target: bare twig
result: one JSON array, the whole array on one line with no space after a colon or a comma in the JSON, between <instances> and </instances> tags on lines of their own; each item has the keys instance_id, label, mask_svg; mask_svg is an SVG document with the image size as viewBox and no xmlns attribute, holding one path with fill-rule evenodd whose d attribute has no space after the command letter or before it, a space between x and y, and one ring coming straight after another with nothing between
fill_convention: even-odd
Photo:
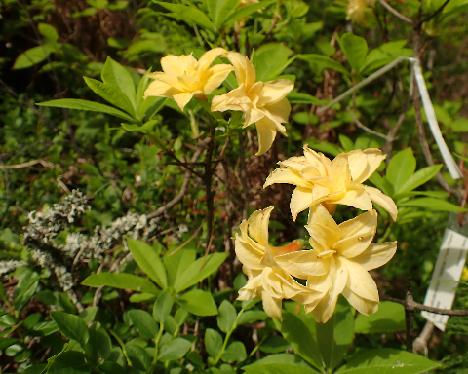
<instances>
[{"instance_id":1,"label":"bare twig","mask_svg":"<svg viewBox=\"0 0 468 374\"><path fill-rule=\"evenodd\" d=\"M52 168L56 167L56 165L48 161L39 159L41 160L33 160L18 164L6 165L0 165L0 169L17 169L28 168L36 165L40 165L45 168Z\"/></svg>"},{"instance_id":2,"label":"bare twig","mask_svg":"<svg viewBox=\"0 0 468 374\"><path fill-rule=\"evenodd\" d=\"M388 11L396 17L405 22L411 24L414 22L409 18L405 16L400 13L395 9L388 4L385 0L379 0L379 3Z\"/></svg>"},{"instance_id":3,"label":"bare twig","mask_svg":"<svg viewBox=\"0 0 468 374\"><path fill-rule=\"evenodd\" d=\"M391 140L390 139L388 136L377 131L371 129L366 126L361 122L357 119L355 121L356 126L361 129L371 134L384 139L387 141Z\"/></svg>"},{"instance_id":4,"label":"bare twig","mask_svg":"<svg viewBox=\"0 0 468 374\"><path fill-rule=\"evenodd\" d=\"M428 16L424 17L418 21L417 26L418 27L420 27L423 23L428 21L434 18L439 15L443 11L450 1L451 0L446 0L435 12Z\"/></svg>"},{"instance_id":5,"label":"bare twig","mask_svg":"<svg viewBox=\"0 0 468 374\"><path fill-rule=\"evenodd\" d=\"M412 352L415 353L422 354L426 356L428 353L428 342L431 336L434 329L434 325L431 321L427 320L424 326L424 327L418 337L413 341L412 348Z\"/></svg>"},{"instance_id":6,"label":"bare twig","mask_svg":"<svg viewBox=\"0 0 468 374\"><path fill-rule=\"evenodd\" d=\"M383 300L395 302L405 306L406 307L411 308L411 310L425 311L431 313L450 316L455 317L468 317L468 309L462 309L458 310L456 309L450 310L452 309L445 309L428 306L415 302L412 298L409 300L404 300L388 296L384 296L380 298Z\"/></svg>"}]
</instances>

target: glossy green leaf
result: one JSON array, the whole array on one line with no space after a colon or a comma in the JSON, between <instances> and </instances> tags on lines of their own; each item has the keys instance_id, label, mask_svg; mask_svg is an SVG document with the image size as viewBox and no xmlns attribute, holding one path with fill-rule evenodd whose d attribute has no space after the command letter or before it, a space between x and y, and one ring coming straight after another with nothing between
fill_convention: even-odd
<instances>
[{"instance_id":1,"label":"glossy green leaf","mask_svg":"<svg viewBox=\"0 0 468 374\"><path fill-rule=\"evenodd\" d=\"M81 99L67 98L61 99L56 99L43 102L36 104L41 106L61 108L68 109L90 111L103 113L108 114L113 116L130 122L134 122L134 119L129 115L123 111L105 104L88 100Z\"/></svg>"},{"instance_id":2,"label":"glossy green leaf","mask_svg":"<svg viewBox=\"0 0 468 374\"><path fill-rule=\"evenodd\" d=\"M104 272L97 274L93 274L86 278L82 283L84 285L95 287L107 286L124 289L129 289L141 292L149 293L154 294L158 294L159 292L158 288L151 282L145 279L131 274L123 273L111 273Z\"/></svg>"},{"instance_id":3,"label":"glossy green leaf","mask_svg":"<svg viewBox=\"0 0 468 374\"><path fill-rule=\"evenodd\" d=\"M92 78L84 77L85 82L88 87L95 93L108 102L117 107L125 111L131 115L131 116L135 116L135 111L132 105L127 96L123 95L120 91L119 88L110 84L101 82Z\"/></svg>"},{"instance_id":4,"label":"glossy green leaf","mask_svg":"<svg viewBox=\"0 0 468 374\"><path fill-rule=\"evenodd\" d=\"M17 57L13 66L13 69L21 69L28 68L41 62L47 59L50 55L56 51L56 45L47 43L40 46L34 47L23 52Z\"/></svg>"},{"instance_id":5,"label":"glossy green leaf","mask_svg":"<svg viewBox=\"0 0 468 374\"><path fill-rule=\"evenodd\" d=\"M255 361L254 363L243 367L246 374L316 374L320 371L315 370L296 356L288 354L279 354L277 355L270 355Z\"/></svg>"},{"instance_id":6,"label":"glossy green leaf","mask_svg":"<svg viewBox=\"0 0 468 374\"><path fill-rule=\"evenodd\" d=\"M217 310L214 299L211 292L199 289L194 289L187 292L180 297L178 301L181 307L188 312L197 316L212 316L217 315Z\"/></svg>"},{"instance_id":7,"label":"glossy green leaf","mask_svg":"<svg viewBox=\"0 0 468 374\"><path fill-rule=\"evenodd\" d=\"M300 356L305 360L316 367L322 367L322 359L317 341L316 332L316 324L312 317L306 316L302 318L291 313L285 313L282 320L281 331L286 340L292 345L294 352Z\"/></svg>"},{"instance_id":8,"label":"glossy green leaf","mask_svg":"<svg viewBox=\"0 0 468 374\"><path fill-rule=\"evenodd\" d=\"M80 343L81 346L84 347L88 341L89 337L89 333L88 328L84 320L79 317L74 315L61 312L53 312L51 315L57 324L61 333L67 337L75 340Z\"/></svg>"},{"instance_id":9,"label":"glossy green leaf","mask_svg":"<svg viewBox=\"0 0 468 374\"><path fill-rule=\"evenodd\" d=\"M356 71L360 71L366 61L366 57L368 53L368 47L366 39L351 33L345 33L339 38L339 42L340 48L344 54L347 59L349 64Z\"/></svg>"},{"instance_id":10,"label":"glossy green leaf","mask_svg":"<svg viewBox=\"0 0 468 374\"><path fill-rule=\"evenodd\" d=\"M264 320L268 317L267 316L265 312L258 310L254 310L256 311L247 311L242 314L239 318L237 322L238 325L253 323L254 322Z\"/></svg>"},{"instance_id":11,"label":"glossy green leaf","mask_svg":"<svg viewBox=\"0 0 468 374\"><path fill-rule=\"evenodd\" d=\"M102 82L108 85L113 87L117 87L120 91L122 95L127 97L131 104L133 109L132 113L136 113L136 87L134 79L132 75L128 69L110 57L107 57L105 62L101 71L101 76Z\"/></svg>"},{"instance_id":12,"label":"glossy green leaf","mask_svg":"<svg viewBox=\"0 0 468 374\"><path fill-rule=\"evenodd\" d=\"M158 321L164 322L170 314L174 303L173 295L169 291L164 291L159 295L154 304L153 309L153 317Z\"/></svg>"},{"instance_id":13,"label":"glossy green leaf","mask_svg":"<svg viewBox=\"0 0 468 374\"><path fill-rule=\"evenodd\" d=\"M169 361L178 359L182 357L189 351L192 344L191 342L185 339L181 338L176 338L167 343L162 345L158 359L161 361Z\"/></svg>"},{"instance_id":14,"label":"glossy green leaf","mask_svg":"<svg viewBox=\"0 0 468 374\"><path fill-rule=\"evenodd\" d=\"M217 323L220 330L226 333L231 330L236 322L237 314L236 310L232 304L228 300L224 300L221 304L218 309Z\"/></svg>"},{"instance_id":15,"label":"glossy green leaf","mask_svg":"<svg viewBox=\"0 0 468 374\"><path fill-rule=\"evenodd\" d=\"M39 31L42 36L46 39L51 42L57 42L59 38L59 35L55 27L50 24L46 23L39 23L38 28Z\"/></svg>"},{"instance_id":16,"label":"glossy green leaf","mask_svg":"<svg viewBox=\"0 0 468 374\"><path fill-rule=\"evenodd\" d=\"M239 0L206 0L206 4L208 9L208 13L216 28L219 29L224 23L234 12L239 4Z\"/></svg>"},{"instance_id":17,"label":"glossy green leaf","mask_svg":"<svg viewBox=\"0 0 468 374\"><path fill-rule=\"evenodd\" d=\"M431 179L435 177L442 167L442 165L434 165L432 166L426 167L418 170L407 179L402 184L397 192L400 194L404 194L409 192L413 190L427 182Z\"/></svg>"},{"instance_id":18,"label":"glossy green leaf","mask_svg":"<svg viewBox=\"0 0 468 374\"><path fill-rule=\"evenodd\" d=\"M399 206L406 207L420 207L425 208L431 210L441 211L458 212L464 212L468 209L449 203L448 201L427 197L429 198L419 198L411 199L402 203L398 203Z\"/></svg>"},{"instance_id":19,"label":"glossy green leaf","mask_svg":"<svg viewBox=\"0 0 468 374\"><path fill-rule=\"evenodd\" d=\"M339 368L336 373L343 374L366 374L370 373L389 374L397 373L400 374L412 374L425 373L440 366L437 362L431 360L423 356L393 349L381 348L361 351L351 356L345 365Z\"/></svg>"},{"instance_id":20,"label":"glossy green leaf","mask_svg":"<svg viewBox=\"0 0 468 374\"><path fill-rule=\"evenodd\" d=\"M87 343L86 351L90 352L91 356L93 357L96 362L99 358L104 359L108 357L110 353L112 348L112 344L109 336L103 328L91 327L89 330L89 339Z\"/></svg>"},{"instance_id":21,"label":"glossy green leaf","mask_svg":"<svg viewBox=\"0 0 468 374\"><path fill-rule=\"evenodd\" d=\"M138 332L143 338L150 339L154 339L159 330L158 325L151 315L145 311L136 309L128 311L128 316L138 331Z\"/></svg>"},{"instance_id":22,"label":"glossy green leaf","mask_svg":"<svg viewBox=\"0 0 468 374\"><path fill-rule=\"evenodd\" d=\"M405 311L403 306L394 302L384 301L380 303L377 312L369 316L359 314L355 321L355 332L363 334L382 333L386 333L400 331L404 330L406 326L405 319Z\"/></svg>"},{"instance_id":23,"label":"glossy green leaf","mask_svg":"<svg viewBox=\"0 0 468 374\"><path fill-rule=\"evenodd\" d=\"M166 13L165 15L172 18L191 24L196 24L214 32L216 31L216 28L212 21L209 19L205 13L193 5L188 5L176 4L160 1L152 1L155 3L168 10L173 13Z\"/></svg>"},{"instance_id":24,"label":"glossy green leaf","mask_svg":"<svg viewBox=\"0 0 468 374\"><path fill-rule=\"evenodd\" d=\"M22 309L35 293L39 284L39 275L36 273L28 269L19 277L19 282L15 290L14 295L14 305L17 311Z\"/></svg>"},{"instance_id":25,"label":"glossy green leaf","mask_svg":"<svg viewBox=\"0 0 468 374\"><path fill-rule=\"evenodd\" d=\"M247 353L245 347L243 343L239 341L235 341L231 343L230 343L226 349L223 353L221 357L222 360L226 362L240 362L246 359L247 355Z\"/></svg>"},{"instance_id":26,"label":"glossy green leaf","mask_svg":"<svg viewBox=\"0 0 468 374\"><path fill-rule=\"evenodd\" d=\"M127 239L127 243L133 257L141 270L151 279L159 285L163 289L167 287L167 278L166 271L160 256L160 251L145 243L134 239Z\"/></svg>"},{"instance_id":27,"label":"glossy green leaf","mask_svg":"<svg viewBox=\"0 0 468 374\"><path fill-rule=\"evenodd\" d=\"M291 54L292 56L292 50L283 44L277 43L272 43L268 44L265 44L255 51L253 57L253 63L255 67L257 80L264 81L268 81L277 78L292 61Z\"/></svg>"},{"instance_id":28,"label":"glossy green leaf","mask_svg":"<svg viewBox=\"0 0 468 374\"><path fill-rule=\"evenodd\" d=\"M387 180L391 183L396 193L400 191L402 187L408 180L413 174L416 168L416 160L411 149L407 147L407 149L400 151L393 156L390 161L386 170L386 176Z\"/></svg>"},{"instance_id":29,"label":"glossy green leaf","mask_svg":"<svg viewBox=\"0 0 468 374\"><path fill-rule=\"evenodd\" d=\"M187 267L185 269L178 267L184 270L178 274L175 282L175 289L177 293L205 279L216 272L220 265L223 263L227 256L226 253L217 252L200 258L193 262Z\"/></svg>"},{"instance_id":30,"label":"glossy green leaf","mask_svg":"<svg viewBox=\"0 0 468 374\"><path fill-rule=\"evenodd\" d=\"M250 4L240 7L237 8L235 12L234 12L228 17L228 21L233 21L247 19L253 14L277 2L277 0L261 0L256 3Z\"/></svg>"},{"instance_id":31,"label":"glossy green leaf","mask_svg":"<svg viewBox=\"0 0 468 374\"><path fill-rule=\"evenodd\" d=\"M195 261L196 255L196 251L192 249L181 248L176 252L170 252L166 254L163 258L163 262L167 271L168 285L174 285L176 281L179 277L183 277L185 272L191 264Z\"/></svg>"},{"instance_id":32,"label":"glossy green leaf","mask_svg":"<svg viewBox=\"0 0 468 374\"><path fill-rule=\"evenodd\" d=\"M219 353L221 350L223 342L223 338L221 336L217 331L211 328L208 328L205 333L205 336L204 340L205 344L205 348L208 354L212 357L216 357Z\"/></svg>"},{"instance_id":33,"label":"glossy green leaf","mask_svg":"<svg viewBox=\"0 0 468 374\"><path fill-rule=\"evenodd\" d=\"M46 373L57 374L65 374L63 373L72 374L89 374L91 370L86 361L85 356L80 352L70 351L59 353L61 354L48 360L51 360L51 364Z\"/></svg>"},{"instance_id":34,"label":"glossy green leaf","mask_svg":"<svg viewBox=\"0 0 468 374\"><path fill-rule=\"evenodd\" d=\"M304 60L308 62L312 70L315 75L321 75L324 70L329 69L334 70L341 73L345 75L349 74L345 67L335 60L330 57L322 55L316 54L304 54L302 55L298 55L295 57Z\"/></svg>"}]
</instances>

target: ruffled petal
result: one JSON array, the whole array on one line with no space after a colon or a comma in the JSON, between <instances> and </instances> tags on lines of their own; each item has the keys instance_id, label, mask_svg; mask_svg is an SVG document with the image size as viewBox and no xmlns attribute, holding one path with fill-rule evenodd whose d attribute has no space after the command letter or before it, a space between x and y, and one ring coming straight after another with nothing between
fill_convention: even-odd
<instances>
[{"instance_id":1,"label":"ruffled petal","mask_svg":"<svg viewBox=\"0 0 468 374\"><path fill-rule=\"evenodd\" d=\"M348 160L350 170L353 181L357 183L361 183L368 179L386 157L379 149L375 148L371 148L363 150L354 150L345 154Z\"/></svg>"},{"instance_id":2,"label":"ruffled petal","mask_svg":"<svg viewBox=\"0 0 468 374\"><path fill-rule=\"evenodd\" d=\"M269 317L274 318L281 319L282 315L282 300L274 297L264 290L263 290L261 294L262 294L262 305L265 312Z\"/></svg>"},{"instance_id":3,"label":"ruffled petal","mask_svg":"<svg viewBox=\"0 0 468 374\"><path fill-rule=\"evenodd\" d=\"M372 202L380 206L387 211L388 211L393 220L396 221L398 213L398 209L396 205L392 199L388 196L384 194L376 188L368 186L364 186L365 191L367 192Z\"/></svg>"},{"instance_id":4,"label":"ruffled petal","mask_svg":"<svg viewBox=\"0 0 468 374\"><path fill-rule=\"evenodd\" d=\"M304 179L294 170L290 168L285 168L281 167L273 170L266 179L263 188L265 188L271 185L278 183L285 183L306 188L311 188L311 184Z\"/></svg>"},{"instance_id":5,"label":"ruffled petal","mask_svg":"<svg viewBox=\"0 0 468 374\"><path fill-rule=\"evenodd\" d=\"M260 93L259 97L258 106L273 104L283 100L293 89L294 83L289 80L282 79L280 80L265 82Z\"/></svg>"},{"instance_id":6,"label":"ruffled petal","mask_svg":"<svg viewBox=\"0 0 468 374\"><path fill-rule=\"evenodd\" d=\"M378 308L378 302L366 299L353 292L350 288L346 287L343 290L342 295L346 298L350 305L360 313L365 315L369 315L376 312Z\"/></svg>"},{"instance_id":7,"label":"ruffled petal","mask_svg":"<svg viewBox=\"0 0 468 374\"><path fill-rule=\"evenodd\" d=\"M346 191L345 196L337 200L331 201L333 204L351 206L363 210L372 210L372 204L371 199L369 195L365 189L361 188L357 188L355 189L350 189Z\"/></svg>"},{"instance_id":8,"label":"ruffled petal","mask_svg":"<svg viewBox=\"0 0 468 374\"><path fill-rule=\"evenodd\" d=\"M259 120L255 125L257 133L258 143L258 152L254 155L258 156L263 154L268 151L271 147L276 136L276 128L274 124L269 120L265 118Z\"/></svg>"},{"instance_id":9,"label":"ruffled petal","mask_svg":"<svg viewBox=\"0 0 468 374\"><path fill-rule=\"evenodd\" d=\"M244 88L245 87L241 86L233 90L226 94L218 95L214 96L212 100L211 111L218 111L223 112L229 110L242 111L245 107L245 102L247 98L245 92Z\"/></svg>"},{"instance_id":10,"label":"ruffled petal","mask_svg":"<svg viewBox=\"0 0 468 374\"><path fill-rule=\"evenodd\" d=\"M248 57L242 55L236 52L230 52L226 55L234 67L237 80L239 85L243 84L248 89L254 84L256 79L254 66Z\"/></svg>"},{"instance_id":11,"label":"ruffled petal","mask_svg":"<svg viewBox=\"0 0 468 374\"><path fill-rule=\"evenodd\" d=\"M365 251L370 245L375 234L377 223L377 214L375 210L371 210L352 219L346 221L337 226L340 232L341 238L335 245L335 248L341 256L349 258L359 255Z\"/></svg>"},{"instance_id":12,"label":"ruffled petal","mask_svg":"<svg viewBox=\"0 0 468 374\"><path fill-rule=\"evenodd\" d=\"M175 76L179 76L183 74L188 70L196 68L197 62L196 58L191 55L179 56L170 55L162 57L160 61L163 71L169 75Z\"/></svg>"},{"instance_id":13,"label":"ruffled petal","mask_svg":"<svg viewBox=\"0 0 468 374\"><path fill-rule=\"evenodd\" d=\"M274 258L277 264L288 273L296 278L305 280L313 276L321 276L326 274L328 270L327 263L317 257L315 251L309 250L301 250L277 256Z\"/></svg>"},{"instance_id":14,"label":"ruffled petal","mask_svg":"<svg viewBox=\"0 0 468 374\"><path fill-rule=\"evenodd\" d=\"M179 94L174 94L173 97L176 102L177 106L179 107L181 111L183 111L186 104L190 101L193 96L193 94L191 93L177 93Z\"/></svg>"},{"instance_id":15,"label":"ruffled petal","mask_svg":"<svg viewBox=\"0 0 468 374\"><path fill-rule=\"evenodd\" d=\"M209 71L210 75L207 81L204 86L203 90L206 95L211 93L222 84L229 74L233 69L232 65L226 64L219 64L212 67Z\"/></svg>"},{"instance_id":16,"label":"ruffled petal","mask_svg":"<svg viewBox=\"0 0 468 374\"><path fill-rule=\"evenodd\" d=\"M340 239L340 233L337 225L333 219L327 208L321 205L318 205L311 209L308 223L305 227L309 233L310 237L310 242L313 248L319 252L325 251L334 248L335 243Z\"/></svg>"},{"instance_id":17,"label":"ruffled petal","mask_svg":"<svg viewBox=\"0 0 468 374\"><path fill-rule=\"evenodd\" d=\"M216 58L227 54L227 51L222 48L215 48L207 52L202 56L200 58L198 61L198 67L199 71L207 70L209 68ZM232 66L231 69L232 71Z\"/></svg>"},{"instance_id":18,"label":"ruffled petal","mask_svg":"<svg viewBox=\"0 0 468 374\"><path fill-rule=\"evenodd\" d=\"M170 96L175 93L173 87L166 83L159 80L154 80L149 84L144 93L144 98L145 98L149 96Z\"/></svg>"},{"instance_id":19,"label":"ruffled petal","mask_svg":"<svg viewBox=\"0 0 468 374\"><path fill-rule=\"evenodd\" d=\"M339 257L337 260L341 265L342 268L346 268L349 275L346 286L354 293L361 297L371 301L378 302L379 298L377 287L374 281L366 269L357 263L351 260L349 260L343 257Z\"/></svg>"},{"instance_id":20,"label":"ruffled petal","mask_svg":"<svg viewBox=\"0 0 468 374\"><path fill-rule=\"evenodd\" d=\"M389 242L387 243L375 244L371 244L369 248L364 252L358 256L353 258L352 261L358 264L368 271L375 269L385 264L395 255L397 248L397 242Z\"/></svg>"},{"instance_id":21,"label":"ruffled petal","mask_svg":"<svg viewBox=\"0 0 468 374\"><path fill-rule=\"evenodd\" d=\"M250 235L256 242L268 247L268 228L271 211L275 208L273 206L269 206L269 207L262 209L254 211L250 217L248 221L248 229Z\"/></svg>"},{"instance_id":22,"label":"ruffled petal","mask_svg":"<svg viewBox=\"0 0 468 374\"><path fill-rule=\"evenodd\" d=\"M295 221L298 213L310 207L313 201L313 197L312 192L309 188L300 187L296 187L293 191L291 199L290 205L293 221Z\"/></svg>"}]
</instances>

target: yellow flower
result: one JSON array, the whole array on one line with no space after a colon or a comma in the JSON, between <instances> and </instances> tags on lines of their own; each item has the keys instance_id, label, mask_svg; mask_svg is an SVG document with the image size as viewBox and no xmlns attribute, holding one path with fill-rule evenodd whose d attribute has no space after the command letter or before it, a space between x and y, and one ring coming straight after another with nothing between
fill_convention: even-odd
<instances>
[{"instance_id":1,"label":"yellow flower","mask_svg":"<svg viewBox=\"0 0 468 374\"><path fill-rule=\"evenodd\" d=\"M291 109L289 102L285 97L293 90L293 82L286 80L278 80L266 82L256 82L255 68L249 58L238 53L230 52L227 56L234 68L239 87L226 94L214 96L212 103L212 111L225 111L229 110L240 111L244 112L244 129L254 123L257 131L259 147L256 155L260 155L266 152L271 146L276 136L276 132L279 131L286 135L286 129L282 124L287 122Z\"/></svg>"},{"instance_id":2,"label":"yellow flower","mask_svg":"<svg viewBox=\"0 0 468 374\"><path fill-rule=\"evenodd\" d=\"M291 158L279 163L280 167L272 171L265 181L264 188L276 183L286 183L295 185L290 204L293 220L295 220L298 213L306 209L321 204L331 207L335 205L343 205L352 206L364 210L371 210L374 202L389 212L394 221L397 217L397 208L393 200L374 187L361 184L367 180L385 158L380 150L373 148L362 150L356 150L346 153L339 154L335 159L331 160L321 153L315 152L304 145L304 156Z\"/></svg>"},{"instance_id":3,"label":"yellow flower","mask_svg":"<svg viewBox=\"0 0 468 374\"><path fill-rule=\"evenodd\" d=\"M349 0L347 7L347 19L357 23L361 23L365 21L370 7L374 6L374 0Z\"/></svg>"},{"instance_id":4,"label":"yellow flower","mask_svg":"<svg viewBox=\"0 0 468 374\"><path fill-rule=\"evenodd\" d=\"M268 226L270 214L274 207L270 207L255 211L248 220L244 220L240 226L240 232L235 237L235 251L238 258L243 265L244 272L248 275L248 283L239 290L239 300L249 300L260 297L265 311L270 317L281 318L282 300L291 298L303 304L314 306L320 301L320 294L298 283L289 274L279 267L275 261L277 257L301 249L301 244L294 242L281 247L271 246L268 241Z\"/></svg>"},{"instance_id":5,"label":"yellow flower","mask_svg":"<svg viewBox=\"0 0 468 374\"><path fill-rule=\"evenodd\" d=\"M366 315L373 313L377 310L379 299L377 287L375 283L368 272L385 264L393 257L397 248L397 242L377 244L371 244L376 230L377 215L375 210L368 211L352 219L337 225L327 209L319 204L314 210L312 217L306 228L311 236L310 243L313 249L297 251L280 256L276 260L281 267L294 277L307 280L307 287L321 293L322 300L316 305L305 305L305 311L313 314L317 321L324 322L329 320L334 311L338 295L342 294L357 311Z\"/></svg>"},{"instance_id":6,"label":"yellow flower","mask_svg":"<svg viewBox=\"0 0 468 374\"><path fill-rule=\"evenodd\" d=\"M191 55L185 56L166 56L160 59L163 72L156 72L149 75L155 80L150 83L143 96L161 96L174 98L181 111L193 96L203 96L212 93L215 89L221 85L233 68L230 64L219 64L211 66L214 61L217 57L225 55L227 52L221 48L216 48L207 52L198 60Z\"/></svg>"},{"instance_id":7,"label":"yellow flower","mask_svg":"<svg viewBox=\"0 0 468 374\"><path fill-rule=\"evenodd\" d=\"M258 0L240 0L239 2L239 6L242 7L253 4L258 3Z\"/></svg>"}]
</instances>

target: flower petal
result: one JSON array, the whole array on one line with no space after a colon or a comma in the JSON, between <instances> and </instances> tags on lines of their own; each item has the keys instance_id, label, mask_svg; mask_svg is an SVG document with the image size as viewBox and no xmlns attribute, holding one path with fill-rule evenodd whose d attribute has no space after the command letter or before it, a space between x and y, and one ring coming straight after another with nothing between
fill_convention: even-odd
<instances>
[{"instance_id":1,"label":"flower petal","mask_svg":"<svg viewBox=\"0 0 468 374\"><path fill-rule=\"evenodd\" d=\"M173 87L166 83L158 80L154 80L149 84L144 93L144 98L148 97L149 96L168 96L172 95L174 90Z\"/></svg>"},{"instance_id":2,"label":"flower petal","mask_svg":"<svg viewBox=\"0 0 468 374\"><path fill-rule=\"evenodd\" d=\"M313 201L313 197L311 189L297 186L293 191L291 199L290 205L293 221L295 221L298 213L310 207Z\"/></svg>"},{"instance_id":3,"label":"flower petal","mask_svg":"<svg viewBox=\"0 0 468 374\"><path fill-rule=\"evenodd\" d=\"M349 288L345 287L342 293L343 295L351 305L355 309L360 313L365 315L369 315L376 312L378 308L378 301L372 301L364 298L355 293Z\"/></svg>"},{"instance_id":4,"label":"flower petal","mask_svg":"<svg viewBox=\"0 0 468 374\"><path fill-rule=\"evenodd\" d=\"M228 54L226 50L222 48L215 48L211 50L202 55L198 61L198 70L200 71L207 70L211 65L217 57ZM232 71L232 66L231 69Z\"/></svg>"},{"instance_id":5,"label":"flower petal","mask_svg":"<svg viewBox=\"0 0 468 374\"><path fill-rule=\"evenodd\" d=\"M340 232L341 238L335 245L335 248L341 256L349 258L354 257L361 254L370 246L376 230L377 222L377 214L375 210L371 210L360 215L352 219L346 221L337 226Z\"/></svg>"},{"instance_id":6,"label":"flower petal","mask_svg":"<svg viewBox=\"0 0 468 374\"><path fill-rule=\"evenodd\" d=\"M397 248L397 242L387 242L389 243L374 244L370 245L369 249L363 253L358 256L353 258L352 261L356 262L368 271L375 269L385 264L393 257L396 252Z\"/></svg>"},{"instance_id":7,"label":"flower petal","mask_svg":"<svg viewBox=\"0 0 468 374\"><path fill-rule=\"evenodd\" d=\"M248 221L248 228L250 236L258 243L268 247L268 228L271 211L275 208L273 206L269 206L269 207L262 209L254 211L250 217Z\"/></svg>"},{"instance_id":8,"label":"flower petal","mask_svg":"<svg viewBox=\"0 0 468 374\"><path fill-rule=\"evenodd\" d=\"M217 88L221 85L226 78L233 69L232 65L226 64L218 64L209 69L210 76L204 86L203 90L205 94L209 94L213 92Z\"/></svg>"},{"instance_id":9,"label":"flower petal","mask_svg":"<svg viewBox=\"0 0 468 374\"><path fill-rule=\"evenodd\" d=\"M191 55L178 56L168 55L170 56L165 56L161 58L160 62L163 70L166 74L174 76L178 76L184 74L184 72L190 69L194 69L197 64L196 58Z\"/></svg>"},{"instance_id":10,"label":"flower petal","mask_svg":"<svg viewBox=\"0 0 468 374\"><path fill-rule=\"evenodd\" d=\"M398 213L398 209L396 205L392 199L388 196L384 194L376 188L368 186L364 186L365 191L367 192L372 202L373 202L385 209L387 211L388 211L393 220L396 221Z\"/></svg>"},{"instance_id":11,"label":"flower petal","mask_svg":"<svg viewBox=\"0 0 468 374\"><path fill-rule=\"evenodd\" d=\"M260 93L259 98L258 104L259 106L276 103L284 99L293 89L294 85L293 81L282 79L280 80L272 81L264 83L264 84Z\"/></svg>"},{"instance_id":12,"label":"flower petal","mask_svg":"<svg viewBox=\"0 0 468 374\"><path fill-rule=\"evenodd\" d=\"M265 188L271 185L278 183L285 183L307 188L312 186L305 180L295 171L291 168L285 168L281 167L276 169L275 169L269 174L264 183L263 188Z\"/></svg>"},{"instance_id":13,"label":"flower petal","mask_svg":"<svg viewBox=\"0 0 468 374\"><path fill-rule=\"evenodd\" d=\"M285 127L281 124L287 122L291 111L291 106L288 100L285 98L277 102L270 104L264 106L264 110L265 116L267 116L270 120L274 122L278 130L284 133L286 133Z\"/></svg>"},{"instance_id":14,"label":"flower petal","mask_svg":"<svg viewBox=\"0 0 468 374\"><path fill-rule=\"evenodd\" d=\"M190 101L193 96L193 94L191 93L177 93L179 94L174 94L173 97L176 102L177 106L179 107L182 112L186 104Z\"/></svg>"},{"instance_id":15,"label":"flower petal","mask_svg":"<svg viewBox=\"0 0 468 374\"><path fill-rule=\"evenodd\" d=\"M247 89L251 87L255 82L256 79L254 66L248 57L242 55L236 52L230 52L226 55L234 67L237 81L239 85L243 84Z\"/></svg>"},{"instance_id":16,"label":"flower petal","mask_svg":"<svg viewBox=\"0 0 468 374\"><path fill-rule=\"evenodd\" d=\"M212 100L212 104L211 109L213 111L218 111L223 112L229 110L242 111L244 107L242 104L246 101L246 94L243 86L241 86L233 90L226 94L218 95L214 96Z\"/></svg>"},{"instance_id":17,"label":"flower petal","mask_svg":"<svg viewBox=\"0 0 468 374\"><path fill-rule=\"evenodd\" d=\"M274 258L276 263L289 274L296 278L305 280L312 276L321 276L327 273L328 268L323 260L317 257L315 251L311 250L301 250L277 256Z\"/></svg>"},{"instance_id":18,"label":"flower petal","mask_svg":"<svg viewBox=\"0 0 468 374\"><path fill-rule=\"evenodd\" d=\"M264 118L255 123L256 131L257 129L258 147L258 152L254 155L258 156L263 154L270 149L273 142L276 136L276 128L274 124L269 120Z\"/></svg>"},{"instance_id":19,"label":"flower petal","mask_svg":"<svg viewBox=\"0 0 468 374\"><path fill-rule=\"evenodd\" d=\"M359 188L354 189L348 189L343 197L340 199L332 201L333 204L343 205L350 206L360 209L365 210L372 210L372 204L371 199L369 195L365 189Z\"/></svg>"},{"instance_id":20,"label":"flower petal","mask_svg":"<svg viewBox=\"0 0 468 374\"><path fill-rule=\"evenodd\" d=\"M368 179L386 157L379 149L375 148L371 148L363 150L354 150L345 154L348 160L350 170L353 181L357 183L361 183Z\"/></svg>"},{"instance_id":21,"label":"flower petal","mask_svg":"<svg viewBox=\"0 0 468 374\"><path fill-rule=\"evenodd\" d=\"M346 286L354 293L361 297L371 301L379 302L379 297L377 287L374 281L368 272L364 267L357 263L351 260L349 260L343 257L339 257L337 260L341 265L341 267L346 268L349 275Z\"/></svg>"},{"instance_id":22,"label":"flower petal","mask_svg":"<svg viewBox=\"0 0 468 374\"><path fill-rule=\"evenodd\" d=\"M337 225L330 214L327 208L321 205L319 205L311 209L308 223L305 227L311 237L310 242L314 250L321 252L334 248L335 243L340 239L340 233Z\"/></svg>"},{"instance_id":23,"label":"flower petal","mask_svg":"<svg viewBox=\"0 0 468 374\"><path fill-rule=\"evenodd\" d=\"M274 318L281 319L282 315L282 300L277 298L272 297L267 291L263 290L261 294L262 296L262 305L265 312L269 317Z\"/></svg>"}]
</instances>

